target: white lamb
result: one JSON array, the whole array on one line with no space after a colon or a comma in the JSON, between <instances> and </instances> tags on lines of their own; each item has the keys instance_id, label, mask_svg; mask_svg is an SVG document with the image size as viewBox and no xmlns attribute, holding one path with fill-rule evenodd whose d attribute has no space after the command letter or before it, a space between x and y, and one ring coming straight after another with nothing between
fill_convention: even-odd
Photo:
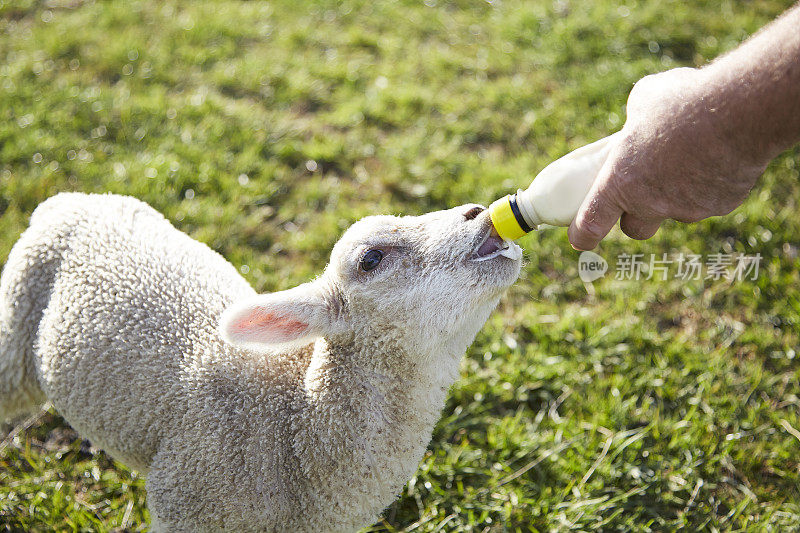
<instances>
[{"instance_id":1,"label":"white lamb","mask_svg":"<svg viewBox=\"0 0 800 533\"><path fill-rule=\"evenodd\" d=\"M492 234L487 212L475 205L415 217L368 217L353 225L336 245L321 277L287 291L259 296L223 257L175 229L163 216L136 199L111 195L60 194L41 204L9 256L0 281L0 420L22 415L49 400L75 429L114 457L147 475L148 506L155 531L350 531L373 523L415 472L458 370L459 360L507 287L519 276L521 250Z\"/></svg>"}]
</instances>

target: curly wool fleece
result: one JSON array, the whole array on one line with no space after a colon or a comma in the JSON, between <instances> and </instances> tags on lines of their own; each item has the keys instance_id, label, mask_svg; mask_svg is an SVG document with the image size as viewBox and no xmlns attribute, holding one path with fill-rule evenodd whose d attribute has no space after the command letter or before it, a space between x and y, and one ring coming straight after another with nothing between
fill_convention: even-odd
<instances>
[{"instance_id":1,"label":"curly wool fleece","mask_svg":"<svg viewBox=\"0 0 800 533\"><path fill-rule=\"evenodd\" d=\"M474 258L475 249L487 241L490 225L486 212L467 206L417 217L369 217L352 226L334 248L329 265L321 277L288 291L258 296L232 265L207 247L175 229L164 217L142 202L129 197L69 193L50 198L34 211L28 228L11 251L0 281L0 420L22 415L48 400L78 432L117 459L147 475L146 486L153 531L351 531L372 523L415 472L451 385L458 375L458 362L506 288L518 277L519 255ZM368 272L359 264L366 250L380 249L380 264Z\"/></svg>"}]
</instances>

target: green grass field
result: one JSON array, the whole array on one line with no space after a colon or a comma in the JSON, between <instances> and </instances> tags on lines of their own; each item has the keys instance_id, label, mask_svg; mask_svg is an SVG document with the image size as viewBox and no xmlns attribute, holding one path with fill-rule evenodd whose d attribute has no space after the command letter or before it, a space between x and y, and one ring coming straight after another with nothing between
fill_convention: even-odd
<instances>
[{"instance_id":1,"label":"green grass field","mask_svg":"<svg viewBox=\"0 0 800 533\"><path fill-rule=\"evenodd\" d=\"M791 4L784 1L503 1L187 2L162 1L0 0L0 260L4 260L38 202L61 190L108 191L136 196L162 211L177 227L231 259L259 291L282 290L319 273L341 231L361 216L378 213L417 214L470 202L485 203L523 186L551 159L622 127L626 95L639 77L677 66L700 65L731 48ZM688 530L760 531L800 529L800 372L798 368L800 148L776 159L747 203L729 216L689 226L670 222L649 242L630 241L615 230L598 251L610 262L610 273L590 286L581 282L565 230L550 230L521 239L527 254L522 276L469 350L420 470L371 531ZM0 531L140 531L146 528L144 479L81 440L52 409L0 434ZM615 280L615 259L621 254L762 254L758 280Z\"/></svg>"}]
</instances>

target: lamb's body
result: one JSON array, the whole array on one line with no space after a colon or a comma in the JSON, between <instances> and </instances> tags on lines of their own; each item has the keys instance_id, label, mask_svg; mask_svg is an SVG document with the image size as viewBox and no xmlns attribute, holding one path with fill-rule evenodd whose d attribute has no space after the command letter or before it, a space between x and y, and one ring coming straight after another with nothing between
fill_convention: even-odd
<instances>
[{"instance_id":1,"label":"lamb's body","mask_svg":"<svg viewBox=\"0 0 800 533\"><path fill-rule=\"evenodd\" d=\"M235 302L255 298L256 293L228 262L207 247L176 230L159 214L137 199L107 195L62 194L45 202L33 214L30 225L10 254L0 284L0 417L20 414L48 399L77 431L127 465L147 473L148 504L155 529L183 530L288 531L352 530L369 523L394 498L417 467L457 370L458 360L473 336L439 338L443 357L434 359L410 352L401 333L392 326L369 327L317 339L315 343L269 352L241 348L222 340L217 328L221 313ZM496 290L483 309L461 327L477 331L501 293Z\"/></svg>"}]
</instances>

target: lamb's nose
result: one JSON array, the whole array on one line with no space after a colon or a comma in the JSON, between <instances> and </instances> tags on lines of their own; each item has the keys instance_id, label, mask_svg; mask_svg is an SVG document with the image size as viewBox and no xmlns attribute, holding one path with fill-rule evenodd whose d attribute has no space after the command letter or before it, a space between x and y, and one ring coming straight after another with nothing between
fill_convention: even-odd
<instances>
[{"instance_id":1,"label":"lamb's nose","mask_svg":"<svg viewBox=\"0 0 800 533\"><path fill-rule=\"evenodd\" d=\"M472 220L476 218L479 214L485 210L485 208L481 206L474 206L464 213L463 217L464 216L466 220Z\"/></svg>"}]
</instances>

